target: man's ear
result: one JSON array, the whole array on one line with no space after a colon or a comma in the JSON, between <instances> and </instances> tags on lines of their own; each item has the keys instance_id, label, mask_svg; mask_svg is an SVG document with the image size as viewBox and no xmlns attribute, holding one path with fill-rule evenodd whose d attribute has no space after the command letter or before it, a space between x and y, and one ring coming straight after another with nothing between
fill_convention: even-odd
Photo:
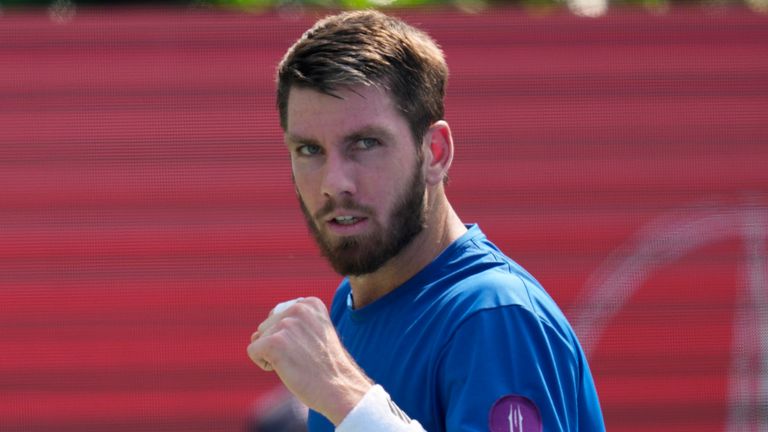
<instances>
[{"instance_id":1,"label":"man's ear","mask_svg":"<svg viewBox=\"0 0 768 432\"><path fill-rule=\"evenodd\" d=\"M440 120L431 125L425 135L425 179L428 185L436 185L443 182L451 165L453 159L454 149L450 127L446 121Z\"/></svg>"}]
</instances>

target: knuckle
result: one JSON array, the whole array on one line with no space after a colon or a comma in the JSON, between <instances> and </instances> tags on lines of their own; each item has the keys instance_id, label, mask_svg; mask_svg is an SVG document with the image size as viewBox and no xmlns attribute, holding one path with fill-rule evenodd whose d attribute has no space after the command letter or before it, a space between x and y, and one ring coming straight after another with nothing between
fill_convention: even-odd
<instances>
[{"instance_id":1,"label":"knuckle","mask_svg":"<svg viewBox=\"0 0 768 432\"><path fill-rule=\"evenodd\" d=\"M323 314L327 314L327 310L324 302L316 297L308 297L302 302L297 304L296 311L301 313L306 318L308 318L317 315L318 313Z\"/></svg>"},{"instance_id":2,"label":"knuckle","mask_svg":"<svg viewBox=\"0 0 768 432\"><path fill-rule=\"evenodd\" d=\"M317 297L308 297L306 302L316 307L323 307L324 309L325 305L324 302Z\"/></svg>"},{"instance_id":3,"label":"knuckle","mask_svg":"<svg viewBox=\"0 0 768 432\"><path fill-rule=\"evenodd\" d=\"M264 334L266 329L267 329L267 322L266 320L259 324L259 325L257 328L256 333Z\"/></svg>"},{"instance_id":4,"label":"knuckle","mask_svg":"<svg viewBox=\"0 0 768 432\"><path fill-rule=\"evenodd\" d=\"M278 328L275 332L265 339L266 351L273 353L277 353L282 352L285 350L287 342L286 331L284 328ZM283 324L281 327L285 326Z\"/></svg>"},{"instance_id":5,"label":"knuckle","mask_svg":"<svg viewBox=\"0 0 768 432\"><path fill-rule=\"evenodd\" d=\"M247 352L250 359L255 362L262 357L261 346L262 345L257 342L252 342L254 343L249 344L247 348Z\"/></svg>"}]
</instances>

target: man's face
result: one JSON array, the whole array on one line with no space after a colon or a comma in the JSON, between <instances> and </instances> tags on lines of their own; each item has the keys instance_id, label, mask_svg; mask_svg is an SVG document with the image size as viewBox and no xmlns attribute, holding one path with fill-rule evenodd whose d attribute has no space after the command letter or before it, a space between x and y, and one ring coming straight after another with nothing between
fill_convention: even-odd
<instances>
[{"instance_id":1,"label":"man's face","mask_svg":"<svg viewBox=\"0 0 768 432\"><path fill-rule=\"evenodd\" d=\"M290 92L285 140L291 155L294 181L303 213L321 250L336 271L344 275L360 275L374 272L403 249L423 229L425 183L421 163L408 125L387 94L375 87L356 86L336 92L338 98L307 89L294 87Z\"/></svg>"}]
</instances>

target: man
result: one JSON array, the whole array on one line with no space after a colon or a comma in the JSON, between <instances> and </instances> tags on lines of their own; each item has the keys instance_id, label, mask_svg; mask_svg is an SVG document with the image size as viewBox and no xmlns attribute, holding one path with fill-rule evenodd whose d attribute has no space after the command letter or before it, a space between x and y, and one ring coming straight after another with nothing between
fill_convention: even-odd
<instances>
[{"instance_id":1,"label":"man","mask_svg":"<svg viewBox=\"0 0 768 432\"><path fill-rule=\"evenodd\" d=\"M398 20L373 11L344 13L319 21L290 48L278 68L278 107L299 201L315 240L335 270L344 276L328 313L320 299L309 298L278 305L253 335L247 354L262 369L276 372L288 389L311 410L308 422L309 431L508 431L602 431L604 426L594 385L584 354L564 316L534 278L491 244L477 225L464 225L452 208L445 194L445 179L455 153L450 128L443 119L443 97L448 73L441 50L426 34Z\"/></svg>"}]
</instances>

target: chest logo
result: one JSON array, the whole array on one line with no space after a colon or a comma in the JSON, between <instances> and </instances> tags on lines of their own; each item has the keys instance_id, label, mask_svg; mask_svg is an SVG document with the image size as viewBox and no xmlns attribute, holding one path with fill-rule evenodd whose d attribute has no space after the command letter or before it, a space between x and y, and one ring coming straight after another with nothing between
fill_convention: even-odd
<instances>
[{"instance_id":1,"label":"chest logo","mask_svg":"<svg viewBox=\"0 0 768 432\"><path fill-rule=\"evenodd\" d=\"M491 432L542 432L542 422L540 413L536 405L529 399L522 396L512 395L506 395L497 400L491 409L489 420L489 428Z\"/></svg>"}]
</instances>

